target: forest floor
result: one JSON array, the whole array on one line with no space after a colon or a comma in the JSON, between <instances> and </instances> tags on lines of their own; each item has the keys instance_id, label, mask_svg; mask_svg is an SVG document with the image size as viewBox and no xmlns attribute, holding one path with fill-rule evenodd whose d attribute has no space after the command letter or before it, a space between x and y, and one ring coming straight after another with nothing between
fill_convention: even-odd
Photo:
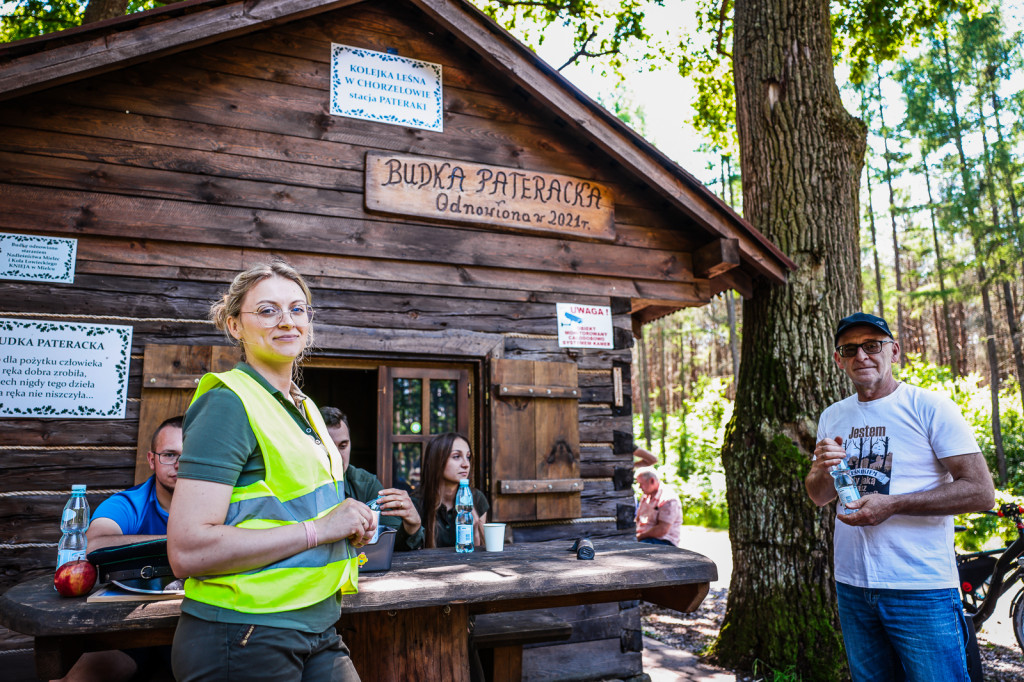
<instances>
[{"instance_id":1,"label":"forest floor","mask_svg":"<svg viewBox=\"0 0 1024 682\"><path fill-rule=\"evenodd\" d=\"M716 666L702 655L718 635L725 611L732 566L731 555L727 532L710 530L700 527L684 526L681 547L692 548L714 560L719 570L719 580L712 583L710 592L696 612L682 613L645 604L642 611L642 626L644 635L672 648L691 653L702 671L700 676L687 675L676 679L709 679L747 682L764 678L750 673L734 671ZM1001 599L1000 607L978 634L986 682L1024 682L1024 657L1014 637L1009 617L1006 612L1010 599Z\"/></svg>"}]
</instances>

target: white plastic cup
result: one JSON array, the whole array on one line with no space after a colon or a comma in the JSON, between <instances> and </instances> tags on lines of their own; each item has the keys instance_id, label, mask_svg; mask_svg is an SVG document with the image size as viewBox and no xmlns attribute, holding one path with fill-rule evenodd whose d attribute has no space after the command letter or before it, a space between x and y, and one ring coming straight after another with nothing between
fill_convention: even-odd
<instances>
[{"instance_id":1,"label":"white plastic cup","mask_svg":"<svg viewBox=\"0 0 1024 682\"><path fill-rule=\"evenodd\" d=\"M506 523L484 523L484 540L486 552L499 552L503 550Z\"/></svg>"}]
</instances>

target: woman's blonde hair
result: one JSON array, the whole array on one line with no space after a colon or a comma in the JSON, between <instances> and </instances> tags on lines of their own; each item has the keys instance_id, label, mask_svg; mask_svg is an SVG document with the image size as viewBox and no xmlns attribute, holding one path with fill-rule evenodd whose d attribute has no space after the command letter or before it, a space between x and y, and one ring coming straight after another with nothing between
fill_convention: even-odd
<instances>
[{"instance_id":1,"label":"woman's blonde hair","mask_svg":"<svg viewBox=\"0 0 1024 682\"><path fill-rule=\"evenodd\" d=\"M295 282L302 290L307 304L312 304L311 291L301 275L283 259L275 257L268 262L256 264L235 276L227 292L210 307L209 318L219 330L224 332L230 342L239 343L230 333L227 324L228 318L240 316L243 300L248 292L263 280L276 276ZM306 346L295 362L296 368L305 357L309 349L313 347L313 328L311 324L307 334ZM241 352L243 362L246 358L244 344L242 344Z\"/></svg>"}]
</instances>

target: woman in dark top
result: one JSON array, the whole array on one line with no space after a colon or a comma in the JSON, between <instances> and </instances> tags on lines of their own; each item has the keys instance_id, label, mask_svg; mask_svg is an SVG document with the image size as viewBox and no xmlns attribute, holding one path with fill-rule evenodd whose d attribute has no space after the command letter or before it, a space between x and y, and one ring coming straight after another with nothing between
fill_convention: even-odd
<instances>
[{"instance_id":1,"label":"woman in dark top","mask_svg":"<svg viewBox=\"0 0 1024 682\"><path fill-rule=\"evenodd\" d=\"M469 478L472 453L467 439L459 433L445 433L432 438L427 445L421 465L421 478L418 505L425 533L425 547L455 547L456 526L455 498L460 479ZM483 538L483 525L486 521L489 504L481 491L473 488L474 520L474 545L481 545ZM435 519L435 523L428 523L431 518Z\"/></svg>"}]
</instances>

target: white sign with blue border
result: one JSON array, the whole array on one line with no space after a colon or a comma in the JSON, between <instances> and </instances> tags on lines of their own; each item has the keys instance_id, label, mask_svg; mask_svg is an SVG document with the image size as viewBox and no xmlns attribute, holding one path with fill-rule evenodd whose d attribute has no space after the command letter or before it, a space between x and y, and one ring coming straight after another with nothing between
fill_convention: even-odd
<instances>
[{"instance_id":1,"label":"white sign with blue border","mask_svg":"<svg viewBox=\"0 0 1024 682\"><path fill-rule=\"evenodd\" d=\"M98 418L124 418L127 395L128 374L133 331L132 327L0 318L0 417L40 417L93 419Z\"/></svg>"},{"instance_id":2,"label":"white sign with blue border","mask_svg":"<svg viewBox=\"0 0 1024 682\"><path fill-rule=\"evenodd\" d=\"M439 132L443 132L442 71L441 65L386 53L332 43L331 69L330 114Z\"/></svg>"},{"instance_id":3,"label":"white sign with blue border","mask_svg":"<svg viewBox=\"0 0 1024 682\"><path fill-rule=\"evenodd\" d=\"M68 283L73 283L77 250L77 240L73 239L17 234L0 233L0 279Z\"/></svg>"},{"instance_id":4,"label":"white sign with blue border","mask_svg":"<svg viewBox=\"0 0 1024 682\"><path fill-rule=\"evenodd\" d=\"M565 303L556 303L556 311L559 347L592 348L601 348L610 349L614 348L614 341L611 308L607 306L599 306Z\"/></svg>"}]
</instances>

